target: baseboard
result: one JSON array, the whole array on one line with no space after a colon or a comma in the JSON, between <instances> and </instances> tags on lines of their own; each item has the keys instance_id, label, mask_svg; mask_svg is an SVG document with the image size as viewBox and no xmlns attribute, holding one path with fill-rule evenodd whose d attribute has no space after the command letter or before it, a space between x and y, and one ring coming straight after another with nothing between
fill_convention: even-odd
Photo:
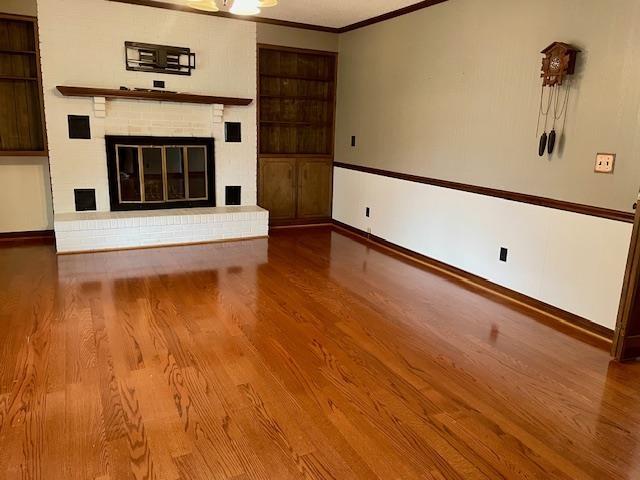
<instances>
[{"instance_id":1,"label":"baseboard","mask_svg":"<svg viewBox=\"0 0 640 480\"><path fill-rule=\"evenodd\" d=\"M30 243L53 244L55 241L55 235L54 230L43 230L41 231L34 231L12 232L0 233L0 245L12 244L13 245L24 243Z\"/></svg>"},{"instance_id":2,"label":"baseboard","mask_svg":"<svg viewBox=\"0 0 640 480\"><path fill-rule=\"evenodd\" d=\"M321 217L323 218L300 219L281 220L277 220L270 219L269 228L287 227L301 226L322 225L327 225L332 224L332 219L329 217Z\"/></svg>"},{"instance_id":3,"label":"baseboard","mask_svg":"<svg viewBox=\"0 0 640 480\"><path fill-rule=\"evenodd\" d=\"M563 332L579 338L601 348L610 349L613 337L614 331L593 322L587 319L518 292L492 282L484 278L411 250L405 248L349 225L332 219L333 226L337 229L384 248L427 267L447 274L470 286L534 311L543 314L535 319Z\"/></svg>"},{"instance_id":4,"label":"baseboard","mask_svg":"<svg viewBox=\"0 0 640 480\"><path fill-rule=\"evenodd\" d=\"M331 227L333 224L331 220L324 220L324 221L316 223L293 224L271 225L269 228L270 231L274 231L290 229L314 228L323 227Z\"/></svg>"}]
</instances>

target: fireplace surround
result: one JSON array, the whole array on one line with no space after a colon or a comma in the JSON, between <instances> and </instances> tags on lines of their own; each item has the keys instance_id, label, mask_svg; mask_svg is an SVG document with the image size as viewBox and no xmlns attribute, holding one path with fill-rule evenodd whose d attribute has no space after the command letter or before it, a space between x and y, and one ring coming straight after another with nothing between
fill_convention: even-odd
<instances>
[{"instance_id":1,"label":"fireplace surround","mask_svg":"<svg viewBox=\"0 0 640 480\"><path fill-rule=\"evenodd\" d=\"M105 135L111 211L151 210L179 208L210 207L216 206L214 138L191 137L119 136Z\"/></svg>"}]
</instances>

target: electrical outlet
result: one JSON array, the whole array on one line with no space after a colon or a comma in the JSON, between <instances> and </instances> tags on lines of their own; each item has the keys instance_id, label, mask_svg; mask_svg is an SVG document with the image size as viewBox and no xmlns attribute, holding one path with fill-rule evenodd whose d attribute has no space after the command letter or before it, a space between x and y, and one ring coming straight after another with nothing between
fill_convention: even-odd
<instances>
[{"instance_id":1,"label":"electrical outlet","mask_svg":"<svg viewBox=\"0 0 640 480\"><path fill-rule=\"evenodd\" d=\"M366 206L365 215L367 218L370 217L370 209L371 208L367 207Z\"/></svg>"},{"instance_id":2,"label":"electrical outlet","mask_svg":"<svg viewBox=\"0 0 640 480\"><path fill-rule=\"evenodd\" d=\"M596 157L596 161L594 171L597 173L604 173L609 174L613 173L616 154L610 153L598 153Z\"/></svg>"},{"instance_id":3,"label":"electrical outlet","mask_svg":"<svg viewBox=\"0 0 640 480\"><path fill-rule=\"evenodd\" d=\"M503 247L501 247L500 251L500 255L499 257L500 261L505 262L507 262L508 253L508 249Z\"/></svg>"}]
</instances>

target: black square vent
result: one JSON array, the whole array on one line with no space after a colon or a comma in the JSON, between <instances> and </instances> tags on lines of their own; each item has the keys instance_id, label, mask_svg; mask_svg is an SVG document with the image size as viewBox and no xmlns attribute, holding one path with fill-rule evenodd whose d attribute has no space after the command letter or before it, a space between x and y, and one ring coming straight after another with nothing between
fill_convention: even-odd
<instances>
[{"instance_id":1,"label":"black square vent","mask_svg":"<svg viewBox=\"0 0 640 480\"><path fill-rule=\"evenodd\" d=\"M226 186L225 193L225 204L229 206L230 205L241 205L241 186Z\"/></svg>"},{"instance_id":2,"label":"black square vent","mask_svg":"<svg viewBox=\"0 0 640 480\"><path fill-rule=\"evenodd\" d=\"M90 139L91 137L89 116L68 115L68 121L69 139Z\"/></svg>"},{"instance_id":3,"label":"black square vent","mask_svg":"<svg viewBox=\"0 0 640 480\"><path fill-rule=\"evenodd\" d=\"M225 141L229 143L241 143L241 122L225 122Z\"/></svg>"},{"instance_id":4,"label":"black square vent","mask_svg":"<svg viewBox=\"0 0 640 480\"><path fill-rule=\"evenodd\" d=\"M74 191L76 211L96 211L96 202L95 189L75 189Z\"/></svg>"}]
</instances>

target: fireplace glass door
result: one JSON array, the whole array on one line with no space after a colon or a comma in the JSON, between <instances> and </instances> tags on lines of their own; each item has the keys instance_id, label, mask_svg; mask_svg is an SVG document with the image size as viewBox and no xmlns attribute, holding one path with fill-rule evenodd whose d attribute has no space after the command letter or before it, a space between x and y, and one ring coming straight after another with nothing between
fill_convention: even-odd
<instances>
[{"instance_id":1,"label":"fireplace glass door","mask_svg":"<svg viewBox=\"0 0 640 480\"><path fill-rule=\"evenodd\" d=\"M208 166L206 145L166 145L161 146L123 145L116 145L118 189L119 203L149 204L173 202L201 201L209 198Z\"/></svg>"}]
</instances>

